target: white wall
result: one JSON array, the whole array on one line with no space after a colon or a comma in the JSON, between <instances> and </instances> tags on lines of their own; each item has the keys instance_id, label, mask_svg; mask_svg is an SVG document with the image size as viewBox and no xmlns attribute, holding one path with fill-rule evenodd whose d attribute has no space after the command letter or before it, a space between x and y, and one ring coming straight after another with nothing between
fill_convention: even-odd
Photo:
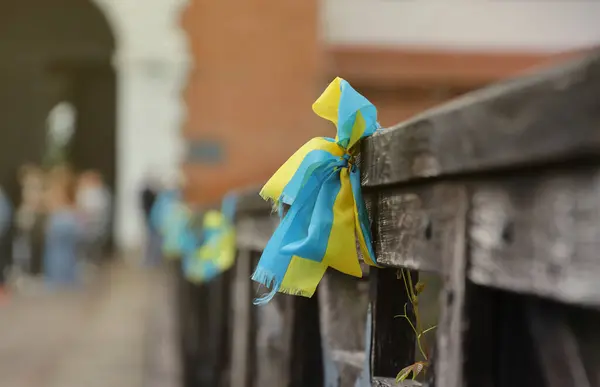
<instances>
[{"instance_id":1,"label":"white wall","mask_svg":"<svg viewBox=\"0 0 600 387\"><path fill-rule=\"evenodd\" d=\"M182 100L182 94L190 64L190 58L186 36L180 25L180 17L187 0L93 0L105 13L115 32L117 48L114 63L117 73L118 88L117 101L117 184L115 237L118 246L124 249L139 248L145 234L139 199L139 192L144 178L150 170L161 175L172 175L178 172L182 151L181 128L185 114L185 106Z\"/></svg>"},{"instance_id":2,"label":"white wall","mask_svg":"<svg viewBox=\"0 0 600 387\"><path fill-rule=\"evenodd\" d=\"M373 44L419 46L427 46L433 48L462 49L558 51L600 44L600 0L585 0L323 0L322 22L324 39L330 43Z\"/></svg>"}]
</instances>

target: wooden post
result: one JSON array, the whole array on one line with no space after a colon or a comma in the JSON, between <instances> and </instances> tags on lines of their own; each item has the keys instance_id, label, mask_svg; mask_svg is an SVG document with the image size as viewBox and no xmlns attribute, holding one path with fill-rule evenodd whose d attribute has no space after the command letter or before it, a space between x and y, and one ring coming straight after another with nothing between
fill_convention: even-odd
<instances>
[{"instance_id":1,"label":"wooden post","mask_svg":"<svg viewBox=\"0 0 600 387\"><path fill-rule=\"evenodd\" d=\"M319 295L322 341L324 356L327 363L325 387L355 387L365 371L368 372L368 351L365 347L366 324L369 299L369 289L368 282L333 271L328 271L319 287Z\"/></svg>"},{"instance_id":2,"label":"wooden post","mask_svg":"<svg viewBox=\"0 0 600 387\"><path fill-rule=\"evenodd\" d=\"M239 386L251 386L248 382L250 373L249 366L250 343L251 333L251 313L252 303L251 286L249 280L251 273L251 255L249 251L244 249L239 249L235 266L235 274L233 282L232 301L231 326L232 324L232 350L230 372L230 387Z\"/></svg>"}]
</instances>

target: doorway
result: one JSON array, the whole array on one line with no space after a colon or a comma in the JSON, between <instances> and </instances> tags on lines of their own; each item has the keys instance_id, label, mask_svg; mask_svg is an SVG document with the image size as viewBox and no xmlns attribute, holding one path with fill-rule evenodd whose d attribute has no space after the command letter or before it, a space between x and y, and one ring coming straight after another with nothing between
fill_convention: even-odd
<instances>
[{"instance_id":1,"label":"doorway","mask_svg":"<svg viewBox=\"0 0 600 387\"><path fill-rule=\"evenodd\" d=\"M115 37L104 15L91 0L3 0L0 4L0 68L0 112L0 186L6 193L15 208L20 203L20 189L17 177L18 170L22 165L30 163L42 165L48 154L48 117L53 108L62 103L70 106L76 111L73 132L64 157L75 170L96 169L103 175L114 196L116 165L116 77L111 63L115 49ZM0 253L0 271L9 262L11 254L10 247L7 243Z\"/></svg>"},{"instance_id":2,"label":"doorway","mask_svg":"<svg viewBox=\"0 0 600 387\"><path fill-rule=\"evenodd\" d=\"M41 164L48 150L47 122L48 114L58 103L65 102L71 104L77 112L74 133L65 159L77 170L91 168L99 170L105 177L109 186L114 190L116 163L115 151L116 103L116 78L111 62L115 47L114 36L102 12L89 0L5 0L0 5L0 34L3 38L0 44L0 103L3 107L0 119L0 183L15 204L18 200L19 192L16 177L17 168L25 163Z\"/></svg>"}]
</instances>

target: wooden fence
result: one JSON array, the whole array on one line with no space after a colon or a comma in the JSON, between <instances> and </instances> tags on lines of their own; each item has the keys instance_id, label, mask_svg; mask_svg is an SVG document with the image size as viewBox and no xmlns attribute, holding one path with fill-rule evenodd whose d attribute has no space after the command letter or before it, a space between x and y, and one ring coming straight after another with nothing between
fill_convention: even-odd
<instances>
[{"instance_id":1,"label":"wooden fence","mask_svg":"<svg viewBox=\"0 0 600 387\"><path fill-rule=\"evenodd\" d=\"M600 52L584 58L507 81L467 95L372 136L364 142L361 154L362 186L372 225L378 268L365 268L362 280L329 271L313 299L280 295L264 307L254 307L251 300L259 293L248 277L279 219L252 189L240 196L236 222L239 254L234 269L221 280L218 299L222 306L211 300L205 318L226 308L228 337L219 342L229 354L215 372L225 375L219 384L196 384L192 386L255 387L269 386L336 387L391 386L400 370L421 360L429 365L421 382L436 387L600 386L600 108ZM231 301L223 302L223 293L228 293Z\"/></svg>"}]
</instances>

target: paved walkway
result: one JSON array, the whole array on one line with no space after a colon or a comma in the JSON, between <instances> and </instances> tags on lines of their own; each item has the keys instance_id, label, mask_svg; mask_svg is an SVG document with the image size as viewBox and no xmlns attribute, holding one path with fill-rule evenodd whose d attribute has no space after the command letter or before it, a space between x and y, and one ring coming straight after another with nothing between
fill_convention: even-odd
<instances>
[{"instance_id":1,"label":"paved walkway","mask_svg":"<svg viewBox=\"0 0 600 387\"><path fill-rule=\"evenodd\" d=\"M0 387L178 387L177 362L174 334L174 323L171 317L175 315L170 309L171 278L163 272L150 272L119 265L107 269L80 294L44 294L15 296L8 305L0 305Z\"/></svg>"}]
</instances>

